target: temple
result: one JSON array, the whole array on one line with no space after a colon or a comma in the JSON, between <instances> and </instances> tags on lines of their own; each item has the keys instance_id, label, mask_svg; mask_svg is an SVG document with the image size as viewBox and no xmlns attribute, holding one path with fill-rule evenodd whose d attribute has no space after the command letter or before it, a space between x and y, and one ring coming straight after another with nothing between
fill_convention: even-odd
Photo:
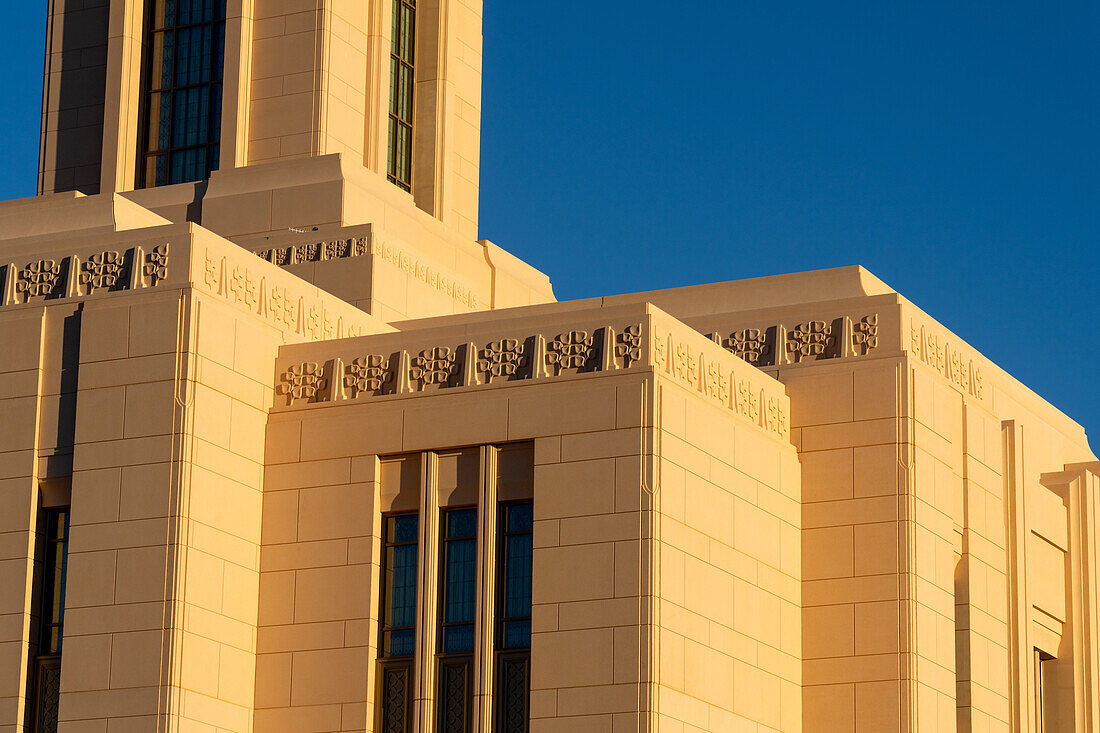
<instances>
[{"instance_id":1,"label":"temple","mask_svg":"<svg viewBox=\"0 0 1100 733\"><path fill-rule=\"evenodd\" d=\"M557 303L548 277L478 234L482 4L476 0L51 0L48 20L38 196L0 205L0 733L529 733L868 733L1096 731L1100 723L1100 466L1082 428L864 268L852 267Z\"/></svg>"}]
</instances>

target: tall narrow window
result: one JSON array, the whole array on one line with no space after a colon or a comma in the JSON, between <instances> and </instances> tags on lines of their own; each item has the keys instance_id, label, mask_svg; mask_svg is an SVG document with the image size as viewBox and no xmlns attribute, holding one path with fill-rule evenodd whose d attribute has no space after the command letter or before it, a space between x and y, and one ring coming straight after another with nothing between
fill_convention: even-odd
<instances>
[{"instance_id":1,"label":"tall narrow window","mask_svg":"<svg viewBox=\"0 0 1100 733\"><path fill-rule=\"evenodd\" d=\"M416 624L418 518L415 514L383 516L383 555L380 627L380 664L378 709L381 720L380 730L390 733L409 733L412 729L412 698Z\"/></svg>"},{"instance_id":2,"label":"tall narrow window","mask_svg":"<svg viewBox=\"0 0 1100 733\"><path fill-rule=\"evenodd\" d=\"M68 509L46 509L41 513L46 528L41 556L43 564L40 580L41 609L39 619L39 637L37 654L33 662L34 704L33 732L38 733L55 733L58 726L58 714L65 601L69 515Z\"/></svg>"},{"instance_id":3,"label":"tall narrow window","mask_svg":"<svg viewBox=\"0 0 1100 733\"><path fill-rule=\"evenodd\" d=\"M1048 684L1047 673L1053 657L1036 648L1033 650L1034 656L1034 668L1035 690L1034 696L1035 718L1035 733L1043 733L1046 729L1045 723L1047 719L1046 707L1052 703L1048 698Z\"/></svg>"},{"instance_id":4,"label":"tall narrow window","mask_svg":"<svg viewBox=\"0 0 1100 733\"><path fill-rule=\"evenodd\" d=\"M532 566L533 506L531 502L501 504L499 533L497 625L496 638L497 658L494 696L497 733L527 733L529 725Z\"/></svg>"},{"instance_id":5,"label":"tall narrow window","mask_svg":"<svg viewBox=\"0 0 1100 733\"><path fill-rule=\"evenodd\" d=\"M469 733L471 721L472 691L472 666L475 641L476 586L477 568L477 510L472 508L446 510L443 515L442 563L440 576L442 609L440 624L438 657L437 730L441 733Z\"/></svg>"},{"instance_id":6,"label":"tall narrow window","mask_svg":"<svg viewBox=\"0 0 1100 733\"><path fill-rule=\"evenodd\" d=\"M390 86L388 179L406 191L411 191L415 65L416 7L415 0L392 0L392 20Z\"/></svg>"},{"instance_id":7,"label":"tall narrow window","mask_svg":"<svg viewBox=\"0 0 1100 733\"><path fill-rule=\"evenodd\" d=\"M141 176L141 183L147 187L203 180L219 167L226 0L151 0L147 39L149 58L146 74L147 84L144 114L145 134Z\"/></svg>"}]
</instances>

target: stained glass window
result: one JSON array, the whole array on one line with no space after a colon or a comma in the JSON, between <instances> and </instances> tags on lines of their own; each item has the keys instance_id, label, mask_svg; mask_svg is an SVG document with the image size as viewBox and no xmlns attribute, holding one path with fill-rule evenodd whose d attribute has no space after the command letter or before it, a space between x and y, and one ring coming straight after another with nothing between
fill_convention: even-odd
<instances>
[{"instance_id":1,"label":"stained glass window","mask_svg":"<svg viewBox=\"0 0 1100 733\"><path fill-rule=\"evenodd\" d=\"M531 629L533 506L531 502L501 504L500 508L498 577L497 646L497 669L494 696L497 724L495 730L501 733L526 733L529 727L530 663Z\"/></svg>"},{"instance_id":2,"label":"stained glass window","mask_svg":"<svg viewBox=\"0 0 1100 733\"><path fill-rule=\"evenodd\" d=\"M148 187L203 180L218 168L219 158L224 57L226 0L152 0L148 30L147 88L144 111L145 141L141 175L143 185Z\"/></svg>"},{"instance_id":3,"label":"stained glass window","mask_svg":"<svg viewBox=\"0 0 1100 733\"><path fill-rule=\"evenodd\" d=\"M415 87L415 59L416 5L415 0L392 0L392 10L390 84L388 179L406 191L411 191L413 130L413 114Z\"/></svg>"},{"instance_id":4,"label":"stained glass window","mask_svg":"<svg viewBox=\"0 0 1100 733\"><path fill-rule=\"evenodd\" d=\"M418 517L414 514L387 516L384 521L385 527L382 628L382 656L388 658L411 657L415 650L415 622L416 618Z\"/></svg>"},{"instance_id":5,"label":"stained glass window","mask_svg":"<svg viewBox=\"0 0 1100 733\"><path fill-rule=\"evenodd\" d=\"M531 626L532 538L533 526L533 505L529 502L502 506L501 559L502 601L501 605L500 626L501 647L505 649L530 648Z\"/></svg>"},{"instance_id":6,"label":"stained glass window","mask_svg":"<svg viewBox=\"0 0 1100 733\"><path fill-rule=\"evenodd\" d=\"M443 617L441 647L443 653L473 652L474 646L474 627L476 607L477 511L472 509L449 510L445 514L445 532L443 552Z\"/></svg>"},{"instance_id":7,"label":"stained glass window","mask_svg":"<svg viewBox=\"0 0 1100 733\"><path fill-rule=\"evenodd\" d=\"M389 733L409 733L411 721L413 662L416 645L416 621L419 523L417 514L399 514L383 516L383 557L380 625L381 637L379 654L381 665L378 711L381 721L380 730Z\"/></svg>"},{"instance_id":8,"label":"stained glass window","mask_svg":"<svg viewBox=\"0 0 1100 733\"><path fill-rule=\"evenodd\" d=\"M441 606L439 646L437 729L440 733L466 733L470 730L472 695L471 684L472 656L475 646L475 629L477 586L477 530L478 516L476 508L463 508L443 511L441 561Z\"/></svg>"}]
</instances>

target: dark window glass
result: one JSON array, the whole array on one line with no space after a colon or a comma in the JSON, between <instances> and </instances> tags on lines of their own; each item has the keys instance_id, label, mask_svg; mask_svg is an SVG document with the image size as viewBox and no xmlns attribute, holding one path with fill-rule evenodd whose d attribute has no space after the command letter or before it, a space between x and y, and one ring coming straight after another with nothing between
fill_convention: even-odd
<instances>
[{"instance_id":1,"label":"dark window glass","mask_svg":"<svg viewBox=\"0 0 1100 733\"><path fill-rule=\"evenodd\" d=\"M148 28L149 56L147 72L148 86L144 112L145 136L142 184L147 187L202 180L219 167L226 0L151 0L151 14Z\"/></svg>"},{"instance_id":2,"label":"dark window glass","mask_svg":"<svg viewBox=\"0 0 1100 733\"><path fill-rule=\"evenodd\" d=\"M415 54L416 8L415 0L393 0L392 9L388 161L387 177L390 181L407 191L411 191L413 124L413 112L415 88Z\"/></svg>"},{"instance_id":3,"label":"dark window glass","mask_svg":"<svg viewBox=\"0 0 1100 733\"><path fill-rule=\"evenodd\" d=\"M43 576L43 609L41 618L42 638L39 649L40 655L59 654L62 647L63 633L69 514L67 509L60 510L48 510L44 512L47 524Z\"/></svg>"},{"instance_id":4,"label":"dark window glass","mask_svg":"<svg viewBox=\"0 0 1100 733\"><path fill-rule=\"evenodd\" d=\"M477 541L477 511L473 508L445 511L445 532L443 548L443 617L441 647L442 653L455 653L472 652L474 648L474 627L476 607Z\"/></svg>"},{"instance_id":5,"label":"dark window glass","mask_svg":"<svg viewBox=\"0 0 1100 733\"><path fill-rule=\"evenodd\" d=\"M412 657L415 651L415 640L418 550L418 516L413 514L385 516L383 591L381 656L385 658Z\"/></svg>"},{"instance_id":6,"label":"dark window glass","mask_svg":"<svg viewBox=\"0 0 1100 733\"><path fill-rule=\"evenodd\" d=\"M497 646L497 667L494 697L496 712L496 730L500 733L527 733L529 726L532 562L533 506L531 502L501 504L500 510L498 575Z\"/></svg>"},{"instance_id":7,"label":"dark window glass","mask_svg":"<svg viewBox=\"0 0 1100 733\"><path fill-rule=\"evenodd\" d=\"M40 556L42 563L39 594L41 599L39 626L38 654L33 661L34 708L33 729L36 733L55 733L58 723L59 687L63 638L69 521L69 509L49 509L43 511L41 517L44 527Z\"/></svg>"},{"instance_id":8,"label":"dark window glass","mask_svg":"<svg viewBox=\"0 0 1100 733\"><path fill-rule=\"evenodd\" d=\"M478 516L475 508L444 510L442 526L441 571L441 608L439 646L437 729L441 733L466 733L470 730L472 695L472 654L475 647L475 629L477 570L477 530Z\"/></svg>"},{"instance_id":9,"label":"dark window glass","mask_svg":"<svg viewBox=\"0 0 1100 733\"><path fill-rule=\"evenodd\" d=\"M383 556L380 625L381 636L379 657L381 665L378 695L379 730L389 733L407 733L411 730L412 710L413 662L415 649L419 522L416 513L383 516Z\"/></svg>"}]
</instances>

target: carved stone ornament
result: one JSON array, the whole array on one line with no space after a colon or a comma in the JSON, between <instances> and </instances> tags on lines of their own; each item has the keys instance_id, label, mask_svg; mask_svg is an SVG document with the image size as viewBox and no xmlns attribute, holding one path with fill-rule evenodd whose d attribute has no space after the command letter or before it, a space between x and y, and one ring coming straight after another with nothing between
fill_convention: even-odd
<instances>
[{"instance_id":1,"label":"carved stone ornament","mask_svg":"<svg viewBox=\"0 0 1100 733\"><path fill-rule=\"evenodd\" d=\"M60 278L61 270L60 264L50 258L26 265L19 273L19 279L15 289L19 292L23 293L25 298L34 297L46 297L53 292Z\"/></svg>"},{"instance_id":2,"label":"carved stone ornament","mask_svg":"<svg viewBox=\"0 0 1100 733\"><path fill-rule=\"evenodd\" d=\"M395 245L366 236L285 246L256 252L257 256L276 265L287 266L334 259L375 256L434 288L472 309L478 309L479 297L473 290L451 279L436 266L421 260Z\"/></svg>"},{"instance_id":3,"label":"carved stone ornament","mask_svg":"<svg viewBox=\"0 0 1100 733\"><path fill-rule=\"evenodd\" d=\"M104 251L90 256L81 266L83 271L80 276L80 283L88 287L89 293L99 290L109 290L117 287L124 270L124 257L117 251Z\"/></svg>"},{"instance_id":4,"label":"carved stone ornament","mask_svg":"<svg viewBox=\"0 0 1100 733\"><path fill-rule=\"evenodd\" d=\"M832 342L832 325L823 321L811 321L804 324L800 324L790 331L786 350L797 360L808 358L815 358L824 354L826 349Z\"/></svg>"},{"instance_id":5,"label":"carved stone ornament","mask_svg":"<svg viewBox=\"0 0 1100 733\"><path fill-rule=\"evenodd\" d=\"M390 380L392 375L388 374L389 362L382 355L373 354L364 357L360 357L355 359L345 367L344 385L352 390L354 397L364 394L377 394L382 390L384 383Z\"/></svg>"},{"instance_id":6,"label":"carved stone ornament","mask_svg":"<svg viewBox=\"0 0 1100 733\"><path fill-rule=\"evenodd\" d=\"M316 399L318 393L327 386L327 380L324 376L322 367L314 362L306 362L299 365L289 367L281 376L282 383L277 387L277 394L286 395L290 404L297 400L309 401Z\"/></svg>"},{"instance_id":7,"label":"carved stone ornament","mask_svg":"<svg viewBox=\"0 0 1100 733\"><path fill-rule=\"evenodd\" d=\"M144 275L150 279L150 285L154 286L166 279L167 275L169 245L166 243L152 249L146 253L143 271Z\"/></svg>"},{"instance_id":8,"label":"carved stone ornament","mask_svg":"<svg viewBox=\"0 0 1100 733\"><path fill-rule=\"evenodd\" d=\"M853 325L853 344L856 348L858 353L864 354L878 346L878 336L879 332L878 319L878 314L865 317Z\"/></svg>"},{"instance_id":9,"label":"carved stone ornament","mask_svg":"<svg viewBox=\"0 0 1100 733\"><path fill-rule=\"evenodd\" d=\"M736 412L754 422L758 421L760 413L760 407L759 396L752 387L751 383L747 379L738 381L735 399Z\"/></svg>"},{"instance_id":10,"label":"carved stone ornament","mask_svg":"<svg viewBox=\"0 0 1100 733\"><path fill-rule=\"evenodd\" d=\"M745 361L752 364L758 364L763 356L771 354L771 347L767 342L766 330L761 329L745 329L731 333L724 345L727 349Z\"/></svg>"},{"instance_id":11,"label":"carved stone ornament","mask_svg":"<svg viewBox=\"0 0 1100 733\"><path fill-rule=\"evenodd\" d=\"M412 359L411 378L426 385L435 384L444 384L459 370L456 361L456 353L449 347L437 347L432 349L425 350Z\"/></svg>"},{"instance_id":12,"label":"carved stone ornament","mask_svg":"<svg viewBox=\"0 0 1100 733\"><path fill-rule=\"evenodd\" d=\"M549 365L556 367L558 372L569 369L580 369L584 367L592 356L594 338L586 331L573 331L560 335L547 345L547 361Z\"/></svg>"},{"instance_id":13,"label":"carved stone ornament","mask_svg":"<svg viewBox=\"0 0 1100 733\"><path fill-rule=\"evenodd\" d=\"M516 376L520 369L527 365L527 358L524 354L525 350L524 344L516 339L501 339L501 340L488 344L486 348L480 349L478 355L477 372L488 374L491 378L508 378Z\"/></svg>"},{"instance_id":14,"label":"carved stone ornament","mask_svg":"<svg viewBox=\"0 0 1100 733\"><path fill-rule=\"evenodd\" d=\"M616 355L624 360L624 365L628 367L642 360L642 350L643 342L641 325L633 325L627 327L618 337L619 343L616 348Z\"/></svg>"}]
</instances>

